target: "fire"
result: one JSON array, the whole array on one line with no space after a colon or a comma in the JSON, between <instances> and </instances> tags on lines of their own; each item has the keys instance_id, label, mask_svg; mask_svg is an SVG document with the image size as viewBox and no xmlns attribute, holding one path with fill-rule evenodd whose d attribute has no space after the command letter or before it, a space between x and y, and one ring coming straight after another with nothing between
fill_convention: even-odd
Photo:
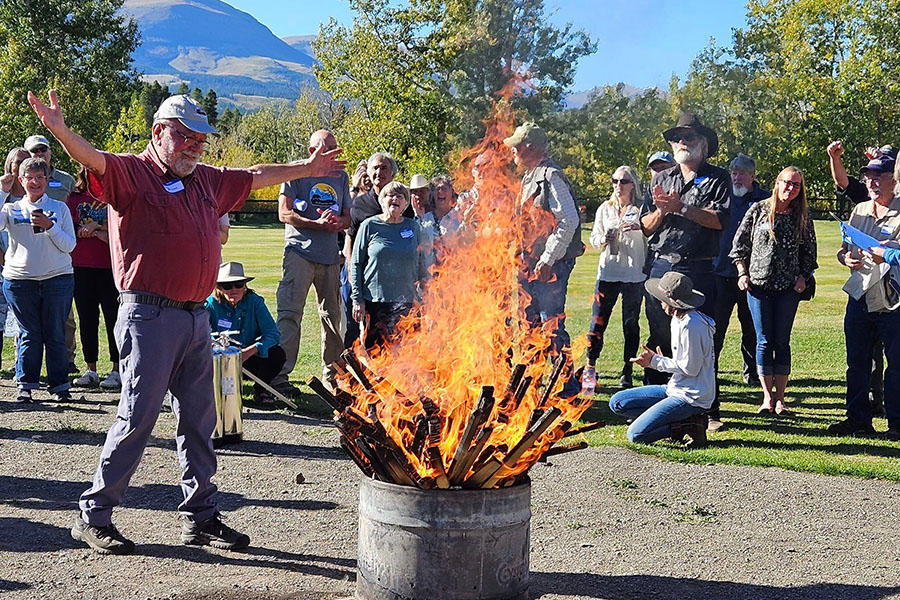
<instances>
[{"instance_id":1,"label":"fire","mask_svg":"<svg viewBox=\"0 0 900 600\"><path fill-rule=\"evenodd\" d=\"M512 483L546 452L590 406L590 399L556 397L570 366L549 356L551 327L529 324L523 311L529 300L517 283L522 266L521 251L546 235L556 225L551 214L533 207L533 202L519 197L520 178L512 167L512 154L501 142L515 127L510 102L501 98L486 125L486 137L464 155L454 181L469 183L472 159L480 155L477 199L460 206L466 224L461 231L441 239L441 263L433 267L421 300L401 322L389 345L365 351L357 345L338 365L339 405L343 402L350 429L375 425L390 441L394 454L400 454L421 481L447 482L446 476L451 470L458 484L481 465L503 463L486 481L486 485ZM365 445L345 450L359 462L365 463ZM505 91L508 97L522 82L512 82ZM459 464L467 449L471 468ZM493 401L483 398L491 389L483 386L493 386ZM480 406L490 413L475 416Z\"/></svg>"}]
</instances>

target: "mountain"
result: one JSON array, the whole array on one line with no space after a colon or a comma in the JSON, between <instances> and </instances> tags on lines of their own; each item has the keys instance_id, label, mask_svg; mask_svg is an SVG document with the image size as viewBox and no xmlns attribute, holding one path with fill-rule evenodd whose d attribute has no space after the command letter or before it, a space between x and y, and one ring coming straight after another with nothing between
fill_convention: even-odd
<instances>
[{"instance_id":1,"label":"mountain","mask_svg":"<svg viewBox=\"0 0 900 600\"><path fill-rule=\"evenodd\" d=\"M219 0L126 0L122 10L134 18L141 33L142 43L134 53L135 67L144 73L144 78L175 86L186 81L190 87L213 88L219 96L238 104L243 96L295 99L303 86L319 87L313 75L314 58L308 41L315 36L297 36L297 43L293 45L279 38L252 16Z\"/></svg>"},{"instance_id":2,"label":"mountain","mask_svg":"<svg viewBox=\"0 0 900 600\"><path fill-rule=\"evenodd\" d=\"M598 86L587 90L574 92L564 97L564 104L567 109L575 109L583 107L595 94L602 93L607 86ZM640 88L627 84L623 84L622 92L627 97L632 98L644 94L652 88ZM656 88L659 95L664 98L668 96L667 91ZM615 87L614 85L608 87Z\"/></svg>"},{"instance_id":3,"label":"mountain","mask_svg":"<svg viewBox=\"0 0 900 600\"><path fill-rule=\"evenodd\" d=\"M286 43L310 56L315 57L315 52L312 45L318 35L304 35L302 36L291 36L280 38Z\"/></svg>"}]
</instances>

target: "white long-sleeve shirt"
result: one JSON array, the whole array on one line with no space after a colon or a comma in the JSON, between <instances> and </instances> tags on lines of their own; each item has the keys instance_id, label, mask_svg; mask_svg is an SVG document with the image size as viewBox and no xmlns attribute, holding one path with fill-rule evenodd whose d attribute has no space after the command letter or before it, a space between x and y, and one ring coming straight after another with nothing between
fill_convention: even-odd
<instances>
[{"instance_id":1,"label":"white long-sleeve shirt","mask_svg":"<svg viewBox=\"0 0 900 600\"><path fill-rule=\"evenodd\" d=\"M70 211L65 203L50 199L46 194L35 203L31 203L26 196L19 200L4 204L0 210L0 230L9 231L9 247L6 252L2 274L5 279L45 280L60 275L73 273L70 253L75 248L76 240ZM55 223L53 227L41 233L34 233L30 219L32 211L39 208Z\"/></svg>"},{"instance_id":2,"label":"white long-sleeve shirt","mask_svg":"<svg viewBox=\"0 0 900 600\"><path fill-rule=\"evenodd\" d=\"M651 361L651 367L659 371L673 374L667 386L667 395L681 398L690 404L705 409L710 408L715 396L715 366L714 339L715 325L712 318L696 310L690 310L680 318L672 317L671 322L672 358L655 354Z\"/></svg>"},{"instance_id":3,"label":"white long-sleeve shirt","mask_svg":"<svg viewBox=\"0 0 900 600\"><path fill-rule=\"evenodd\" d=\"M647 278L643 271L647 252L647 240L640 228L623 233L620 229L616 235L617 251L615 255L611 254L606 242L606 232L611 228L619 229L621 225L620 208L617 203L605 202L598 207L589 240L593 247L601 250L598 265L597 279L602 281L636 283L642 282ZM640 215L640 207L635 207L636 213Z\"/></svg>"}]
</instances>

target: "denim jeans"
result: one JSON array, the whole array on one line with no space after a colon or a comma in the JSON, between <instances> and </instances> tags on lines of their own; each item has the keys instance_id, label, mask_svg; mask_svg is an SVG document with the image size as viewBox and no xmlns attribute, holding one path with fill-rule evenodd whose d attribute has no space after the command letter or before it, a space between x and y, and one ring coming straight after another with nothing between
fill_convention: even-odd
<instances>
[{"instance_id":1,"label":"denim jeans","mask_svg":"<svg viewBox=\"0 0 900 600\"><path fill-rule=\"evenodd\" d=\"M791 371L791 360L790 337L799 302L799 294L791 288L778 292L772 292L753 286L748 292L748 304L757 334L756 356L757 370L760 375L788 375Z\"/></svg>"},{"instance_id":2,"label":"denim jeans","mask_svg":"<svg viewBox=\"0 0 900 600\"><path fill-rule=\"evenodd\" d=\"M48 383L49 392L56 393L69 389L68 368L69 361L65 333L65 324L73 302L74 279L72 274L64 274L44 280L8 279L3 281L3 292L19 324L20 338L16 362L16 373L19 389L38 389L44 348L46 346Z\"/></svg>"},{"instance_id":3,"label":"denim jeans","mask_svg":"<svg viewBox=\"0 0 900 600\"><path fill-rule=\"evenodd\" d=\"M662 385L650 385L620 391L613 395L609 402L609 409L616 414L634 419L626 432L627 439L634 443L652 443L669 436L671 424L698 414L705 413L705 409L690 404L684 399L667 395L666 387Z\"/></svg>"},{"instance_id":4,"label":"denim jeans","mask_svg":"<svg viewBox=\"0 0 900 600\"><path fill-rule=\"evenodd\" d=\"M693 288L703 293L706 299L698 310L715 319L716 291L716 277L713 273L712 260L683 261L673 264L663 259L657 259L652 262L648 278L659 278L667 272L674 271L688 276L693 284ZM658 346L666 356L671 356L671 339L670 318L661 307L660 301L650 294L646 292L645 311L649 328L649 335L647 346L655 350ZM671 375L648 368L644 374L645 382L653 384L666 384Z\"/></svg>"},{"instance_id":5,"label":"denim jeans","mask_svg":"<svg viewBox=\"0 0 900 600\"><path fill-rule=\"evenodd\" d=\"M566 348L571 347L570 337L565 328L565 307L568 281L575 264L575 258L556 261L552 268L553 276L549 282L543 282L535 280L530 281L524 278L520 280L521 287L531 297L531 301L525 308L526 319L534 326L539 326L548 321L554 320L555 326L551 334L552 338L551 355L556 356ZM570 371L565 380L563 393L567 395L577 394L580 389L580 384Z\"/></svg>"},{"instance_id":6,"label":"denim jeans","mask_svg":"<svg viewBox=\"0 0 900 600\"><path fill-rule=\"evenodd\" d=\"M624 341L623 365L622 374L632 374L632 364L629 359L636 356L640 346L640 330L639 321L641 304L643 299L643 283L614 282L597 280L592 309L592 318L588 335L589 346L588 353L588 360L591 364L596 361L602 351L604 334L620 293L622 298L622 325Z\"/></svg>"},{"instance_id":7,"label":"denim jeans","mask_svg":"<svg viewBox=\"0 0 900 600\"><path fill-rule=\"evenodd\" d=\"M869 390L873 353L873 343L879 338L883 343L887 366L884 375L884 407L889 427L900 427L900 310L881 312L868 312L865 298L859 301L849 297L844 322L847 359L847 385L846 398L848 419L859 424L870 424L872 419L872 411L869 399Z\"/></svg>"}]
</instances>

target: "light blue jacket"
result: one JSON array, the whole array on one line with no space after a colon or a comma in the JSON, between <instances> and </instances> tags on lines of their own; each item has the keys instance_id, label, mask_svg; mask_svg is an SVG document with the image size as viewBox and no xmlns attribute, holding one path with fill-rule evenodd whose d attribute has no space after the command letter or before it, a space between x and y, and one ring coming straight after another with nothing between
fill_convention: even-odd
<instances>
[{"instance_id":1,"label":"light blue jacket","mask_svg":"<svg viewBox=\"0 0 900 600\"><path fill-rule=\"evenodd\" d=\"M210 317L211 332L235 330L240 332L237 339L243 349L255 344L259 349L258 353L261 358L267 358L269 349L278 344L280 340L280 335L276 325L261 296L253 292L249 292L233 307L226 303L220 303L212 296L208 297L205 305Z\"/></svg>"}]
</instances>

